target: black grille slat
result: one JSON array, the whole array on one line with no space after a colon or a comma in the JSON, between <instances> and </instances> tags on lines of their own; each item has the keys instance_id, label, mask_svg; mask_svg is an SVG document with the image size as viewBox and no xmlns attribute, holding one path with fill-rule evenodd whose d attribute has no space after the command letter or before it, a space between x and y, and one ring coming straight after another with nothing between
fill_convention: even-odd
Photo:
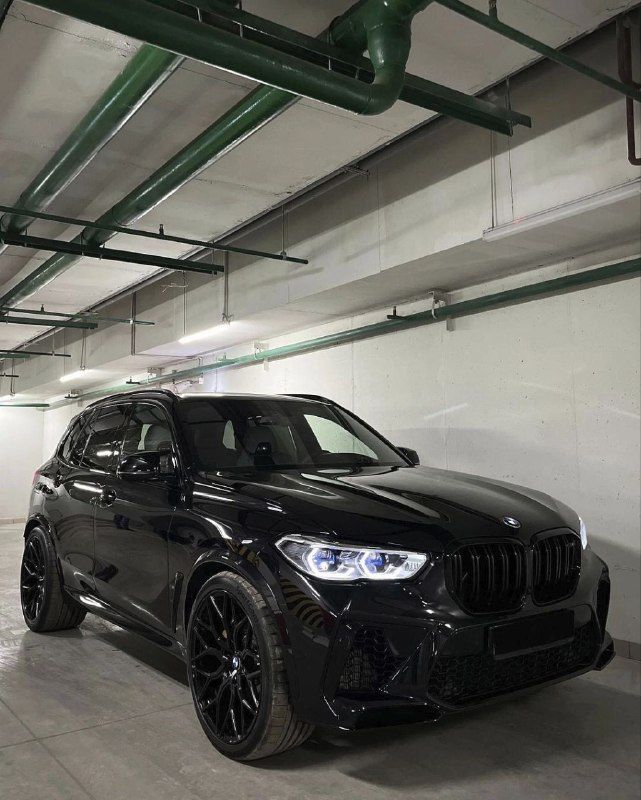
<instances>
[{"instance_id":1,"label":"black grille slat","mask_svg":"<svg viewBox=\"0 0 641 800\"><path fill-rule=\"evenodd\" d=\"M448 583L451 593L462 608L471 613L486 613L515 610L522 605L525 593L525 550L520 543L507 541L463 545L448 557L447 562Z\"/></svg>"},{"instance_id":2,"label":"black grille slat","mask_svg":"<svg viewBox=\"0 0 641 800\"><path fill-rule=\"evenodd\" d=\"M533 545L533 575L532 592L535 602L542 604L559 601L573 594L576 589L580 573L581 557L581 545L579 537L571 532L548 535L539 539Z\"/></svg>"},{"instance_id":3,"label":"black grille slat","mask_svg":"<svg viewBox=\"0 0 641 800\"><path fill-rule=\"evenodd\" d=\"M576 630L574 639L567 643L535 652L498 660L489 652L471 655L451 656L440 654L436 658L428 679L428 694L435 700L454 706L462 706L569 674L591 665L598 654L593 623L589 623Z\"/></svg>"}]
</instances>

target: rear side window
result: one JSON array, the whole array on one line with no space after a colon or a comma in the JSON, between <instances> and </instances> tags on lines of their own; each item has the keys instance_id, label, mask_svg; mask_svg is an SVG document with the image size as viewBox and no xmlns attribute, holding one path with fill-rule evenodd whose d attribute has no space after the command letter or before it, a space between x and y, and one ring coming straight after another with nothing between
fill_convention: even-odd
<instances>
[{"instance_id":1,"label":"rear side window","mask_svg":"<svg viewBox=\"0 0 641 800\"><path fill-rule=\"evenodd\" d=\"M90 431L89 439L84 452L83 465L92 469L107 471L115 460L120 454L123 427L125 423L128 408L128 404L119 404L114 406L110 406L99 411L88 427Z\"/></svg>"},{"instance_id":2,"label":"rear side window","mask_svg":"<svg viewBox=\"0 0 641 800\"><path fill-rule=\"evenodd\" d=\"M60 456L62 460L70 464L77 466L81 465L83 455L89 432L88 422L92 415L85 414L77 419L72 425L69 432L63 441L60 451Z\"/></svg>"}]
</instances>

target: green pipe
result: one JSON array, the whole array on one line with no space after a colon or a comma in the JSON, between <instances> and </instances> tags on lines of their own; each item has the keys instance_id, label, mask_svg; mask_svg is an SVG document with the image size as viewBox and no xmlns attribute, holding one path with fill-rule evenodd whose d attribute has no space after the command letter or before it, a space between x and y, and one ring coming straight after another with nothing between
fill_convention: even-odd
<instances>
[{"instance_id":1,"label":"green pipe","mask_svg":"<svg viewBox=\"0 0 641 800\"><path fill-rule=\"evenodd\" d=\"M375 73L374 81L369 84L251 40L240 40L235 34L210 26L183 14L148 0L91 0L32 0L41 6L138 39L173 52L295 94L308 97L360 114L378 114L388 109L397 100L403 85L404 72L411 42L411 20L416 13L426 7L431 0L368 0L357 5L353 13L347 12L346 22L340 21L339 40L350 24L350 44L362 51L368 48Z\"/></svg>"},{"instance_id":2,"label":"green pipe","mask_svg":"<svg viewBox=\"0 0 641 800\"><path fill-rule=\"evenodd\" d=\"M155 325L155 322L130 318L103 316L97 312L83 311L74 313L47 311L42 307L38 309L25 308L21 307L20 312L25 314L54 317L58 317L66 319L80 319L89 317L95 321L114 322L132 325ZM13 311L9 307L0 307L0 314L6 311Z\"/></svg>"},{"instance_id":3,"label":"green pipe","mask_svg":"<svg viewBox=\"0 0 641 800\"><path fill-rule=\"evenodd\" d=\"M561 50L551 47L532 37L502 22L494 15L488 15L459 0L435 0L441 5L505 37L558 63L584 75L628 97L641 101L641 91L638 87L622 82L602 73L571 57Z\"/></svg>"},{"instance_id":4,"label":"green pipe","mask_svg":"<svg viewBox=\"0 0 641 800\"><path fill-rule=\"evenodd\" d=\"M36 318L17 316L11 318L0 314L0 324L11 324L28 325L48 327L70 328L85 329L96 329L99 324L88 322L79 322L64 320L47 320Z\"/></svg>"},{"instance_id":5,"label":"green pipe","mask_svg":"<svg viewBox=\"0 0 641 800\"><path fill-rule=\"evenodd\" d=\"M74 258L85 257L108 261L113 261L159 267L165 269L192 272L210 275L225 270L222 265L208 265L200 264L196 265L188 260L164 257L153 254L122 250L104 248L93 244L87 244L82 241L82 235L71 242L33 236L26 234L13 234L0 232L0 243L50 251ZM8 305L0 300L0 306Z\"/></svg>"},{"instance_id":6,"label":"green pipe","mask_svg":"<svg viewBox=\"0 0 641 800\"><path fill-rule=\"evenodd\" d=\"M0 359L6 358L28 358L32 356L58 357L71 358L71 354L40 351L34 351L30 350L26 351L0 350Z\"/></svg>"},{"instance_id":7,"label":"green pipe","mask_svg":"<svg viewBox=\"0 0 641 800\"><path fill-rule=\"evenodd\" d=\"M119 132L126 123L150 97L172 74L184 59L174 54L145 45L139 49L62 145L20 196L14 205L38 211L47 207L77 176L107 143ZM22 233L30 226L32 218L25 216L7 214L0 219L0 230Z\"/></svg>"},{"instance_id":8,"label":"green pipe","mask_svg":"<svg viewBox=\"0 0 641 800\"><path fill-rule=\"evenodd\" d=\"M131 225L174 193L296 102L298 98L290 93L263 85L256 89L227 112L159 169L98 219L97 223L106 228ZM0 306L16 306L78 261L76 255L58 254L44 262L0 298ZM85 229L72 242L100 247L115 234L107 230ZM367 0L354 6L355 15L373 0ZM395 0L374 0L381 3L391 3ZM426 0L416 0L417 6L422 6Z\"/></svg>"},{"instance_id":9,"label":"green pipe","mask_svg":"<svg viewBox=\"0 0 641 800\"><path fill-rule=\"evenodd\" d=\"M0 408L48 408L51 406L46 403L0 403Z\"/></svg>"},{"instance_id":10,"label":"green pipe","mask_svg":"<svg viewBox=\"0 0 641 800\"><path fill-rule=\"evenodd\" d=\"M630 278L641 271L641 257L621 262L483 296L427 311L405 316L401 316L353 329L343 331L230 359L225 358L214 363L177 371L164 375L145 379L140 382L141 387L159 384L178 381L221 369L246 366L346 344L397 331L470 315L511 304L532 300L539 297L578 289L605 281ZM126 391L131 388L124 384L86 393L77 399L84 401ZM67 404L61 401L55 407Z\"/></svg>"},{"instance_id":11,"label":"green pipe","mask_svg":"<svg viewBox=\"0 0 641 800\"><path fill-rule=\"evenodd\" d=\"M319 56L333 69L348 68L349 72L365 82L371 81L374 76L372 62L358 53L331 44L323 38L315 38L234 7L222 4L219 0L182 0L181 4L172 0L151 0L156 3L175 9L186 5L209 13L206 20L209 25L224 25L238 37L256 39L286 52L295 53L309 61L319 64ZM399 99L414 105L431 110L511 136L513 125L532 125L530 118L513 110L452 89L405 72L404 82Z\"/></svg>"}]
</instances>

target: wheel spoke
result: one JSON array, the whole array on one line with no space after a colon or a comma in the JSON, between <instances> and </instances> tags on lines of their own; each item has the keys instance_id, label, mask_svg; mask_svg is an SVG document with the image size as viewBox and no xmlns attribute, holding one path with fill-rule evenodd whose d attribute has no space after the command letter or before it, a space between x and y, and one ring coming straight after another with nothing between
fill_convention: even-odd
<instances>
[{"instance_id":1,"label":"wheel spoke","mask_svg":"<svg viewBox=\"0 0 641 800\"><path fill-rule=\"evenodd\" d=\"M32 536L26 544L21 566L20 583L21 600L26 617L30 620L35 620L40 612L44 602L45 593L46 563L45 550L38 539Z\"/></svg>"}]
</instances>

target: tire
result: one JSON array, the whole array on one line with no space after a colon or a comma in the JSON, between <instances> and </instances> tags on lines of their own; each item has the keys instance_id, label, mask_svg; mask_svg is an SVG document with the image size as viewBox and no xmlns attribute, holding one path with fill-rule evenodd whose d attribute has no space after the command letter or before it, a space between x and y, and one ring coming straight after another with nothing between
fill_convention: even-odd
<instances>
[{"instance_id":1,"label":"tire","mask_svg":"<svg viewBox=\"0 0 641 800\"><path fill-rule=\"evenodd\" d=\"M194 602L188 628L188 676L196 713L206 735L217 750L226 756L238 761L247 761L265 758L298 746L312 734L313 726L298 719L290 703L287 679L279 633L274 616L262 596L252 584L235 573L223 572L212 577L203 585Z\"/></svg>"},{"instance_id":2,"label":"tire","mask_svg":"<svg viewBox=\"0 0 641 800\"><path fill-rule=\"evenodd\" d=\"M77 627L86 616L86 612L64 589L59 572L56 552L48 535L42 528L36 527L30 531L26 539L20 574L20 591L23 616L28 627L34 632L45 632L65 630Z\"/></svg>"}]
</instances>

